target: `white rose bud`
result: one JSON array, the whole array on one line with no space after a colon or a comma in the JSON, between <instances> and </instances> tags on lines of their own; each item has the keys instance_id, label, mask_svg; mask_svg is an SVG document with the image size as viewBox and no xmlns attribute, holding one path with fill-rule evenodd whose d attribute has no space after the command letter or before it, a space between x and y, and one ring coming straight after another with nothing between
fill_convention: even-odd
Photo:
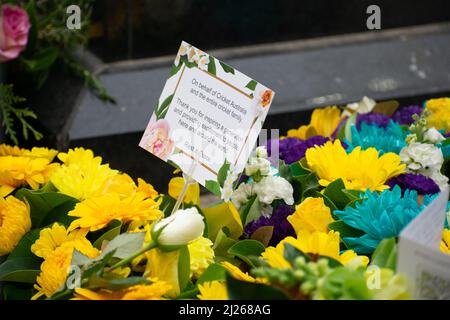
<instances>
[{"instance_id":1,"label":"white rose bud","mask_svg":"<svg viewBox=\"0 0 450 320\"><path fill-rule=\"evenodd\" d=\"M152 237L154 241L158 243L159 248L167 250L175 250L182 246L190 243L202 236L205 226L202 216L195 207L183 210L179 210L170 216L156 223L152 230Z\"/></svg>"},{"instance_id":2,"label":"white rose bud","mask_svg":"<svg viewBox=\"0 0 450 320\"><path fill-rule=\"evenodd\" d=\"M433 127L427 130L424 135L424 140L431 143L436 144L437 144L445 140L445 139L439 131Z\"/></svg>"},{"instance_id":3,"label":"white rose bud","mask_svg":"<svg viewBox=\"0 0 450 320\"><path fill-rule=\"evenodd\" d=\"M400 152L400 157L402 162L406 164L408 169L414 171L424 169L440 170L444 161L443 155L441 150L437 147L431 144L414 142L403 148Z\"/></svg>"}]
</instances>

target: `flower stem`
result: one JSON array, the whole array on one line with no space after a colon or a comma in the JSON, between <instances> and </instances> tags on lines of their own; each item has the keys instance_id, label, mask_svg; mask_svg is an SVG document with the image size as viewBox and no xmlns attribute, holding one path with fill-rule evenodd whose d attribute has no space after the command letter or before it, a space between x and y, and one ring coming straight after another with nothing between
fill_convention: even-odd
<instances>
[{"instance_id":1,"label":"flower stem","mask_svg":"<svg viewBox=\"0 0 450 320\"><path fill-rule=\"evenodd\" d=\"M183 175L185 181L182 189L172 210L171 215L175 213L179 208L184 198L188 188L190 184L194 183L195 182L191 177L187 175Z\"/></svg>"},{"instance_id":2,"label":"flower stem","mask_svg":"<svg viewBox=\"0 0 450 320\"><path fill-rule=\"evenodd\" d=\"M154 241L152 241L141 249L137 251L128 257L124 259L123 259L112 266L109 270L111 271L123 266L131 262L132 260L146 252L152 249L157 247L157 243Z\"/></svg>"}]
</instances>

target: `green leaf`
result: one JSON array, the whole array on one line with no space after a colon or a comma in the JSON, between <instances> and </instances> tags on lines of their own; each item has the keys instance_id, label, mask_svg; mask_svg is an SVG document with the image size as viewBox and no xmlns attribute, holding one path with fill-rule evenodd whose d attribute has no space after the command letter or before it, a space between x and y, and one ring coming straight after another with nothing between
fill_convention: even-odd
<instances>
[{"instance_id":1,"label":"green leaf","mask_svg":"<svg viewBox=\"0 0 450 320\"><path fill-rule=\"evenodd\" d=\"M178 281L180 289L180 291L184 291L190 279L190 256L189 251L187 246L184 246L179 249L178 268Z\"/></svg>"},{"instance_id":2,"label":"green leaf","mask_svg":"<svg viewBox=\"0 0 450 320\"><path fill-rule=\"evenodd\" d=\"M61 224L67 228L73 221L77 219L76 217L69 216L68 213L73 210L78 202L78 200L74 199L65 202L58 206L48 212L41 223L41 226L45 226L50 225L56 222Z\"/></svg>"},{"instance_id":3,"label":"green leaf","mask_svg":"<svg viewBox=\"0 0 450 320\"><path fill-rule=\"evenodd\" d=\"M49 47L40 51L29 58L25 58L22 56L19 58L24 64L29 72L35 73L48 70L56 60L58 57L60 52L57 47Z\"/></svg>"},{"instance_id":4,"label":"green leaf","mask_svg":"<svg viewBox=\"0 0 450 320\"><path fill-rule=\"evenodd\" d=\"M85 288L92 289L108 289L114 291L128 288L132 286L144 284L148 285L152 283L151 281L143 277L132 276L127 278L119 279L106 279L97 275L95 272L90 278Z\"/></svg>"},{"instance_id":5,"label":"green leaf","mask_svg":"<svg viewBox=\"0 0 450 320\"><path fill-rule=\"evenodd\" d=\"M33 289L29 284L17 283L3 283L2 286L3 300L30 300L33 294Z\"/></svg>"},{"instance_id":6,"label":"green leaf","mask_svg":"<svg viewBox=\"0 0 450 320\"><path fill-rule=\"evenodd\" d=\"M301 188L300 193L300 198L301 202L305 197L311 196L320 186L318 182L317 176L313 173L310 173L305 175L294 177L293 180L299 182Z\"/></svg>"},{"instance_id":7,"label":"green leaf","mask_svg":"<svg viewBox=\"0 0 450 320\"><path fill-rule=\"evenodd\" d=\"M246 89L247 88L253 91L255 90L257 83L255 80L252 80L246 85Z\"/></svg>"},{"instance_id":8,"label":"green leaf","mask_svg":"<svg viewBox=\"0 0 450 320\"><path fill-rule=\"evenodd\" d=\"M184 64L180 61L181 62L177 65L173 64L169 75L169 78L176 74L180 70L183 65Z\"/></svg>"},{"instance_id":9,"label":"green leaf","mask_svg":"<svg viewBox=\"0 0 450 320\"><path fill-rule=\"evenodd\" d=\"M175 205L176 201L176 200L171 197L167 195L163 195L162 198L163 199L160 205L159 209L163 212L165 217L169 216L171 213Z\"/></svg>"},{"instance_id":10,"label":"green leaf","mask_svg":"<svg viewBox=\"0 0 450 320\"><path fill-rule=\"evenodd\" d=\"M230 163L229 163L225 160L224 164L221 167L218 172L217 180L221 187L225 186L224 185L224 183L227 177L228 172L230 167Z\"/></svg>"},{"instance_id":11,"label":"green leaf","mask_svg":"<svg viewBox=\"0 0 450 320\"><path fill-rule=\"evenodd\" d=\"M43 223L48 215L53 212L52 210L67 202L71 203L67 205L68 209L73 204L77 203L78 200L64 194L56 192L47 192L40 190L33 191L28 189L22 188L16 192L15 196L21 200L26 200L30 206L30 215L32 222L32 228L38 228L44 225ZM58 212L62 216L67 214L67 212Z\"/></svg>"},{"instance_id":12,"label":"green leaf","mask_svg":"<svg viewBox=\"0 0 450 320\"><path fill-rule=\"evenodd\" d=\"M238 280L227 274L226 278L228 295L230 300L286 300L289 298L281 290L267 285L247 282Z\"/></svg>"},{"instance_id":13,"label":"green leaf","mask_svg":"<svg viewBox=\"0 0 450 320\"><path fill-rule=\"evenodd\" d=\"M195 285L190 281L183 292L182 292L174 299L177 300L182 300L191 299L195 299L199 293L199 290L197 286Z\"/></svg>"},{"instance_id":14,"label":"green leaf","mask_svg":"<svg viewBox=\"0 0 450 320\"><path fill-rule=\"evenodd\" d=\"M396 263L397 253L398 250L395 238L390 238L388 239L384 239L380 242L375 250L372 255L371 264L377 266L381 268L389 268L395 271L396 267Z\"/></svg>"},{"instance_id":15,"label":"green leaf","mask_svg":"<svg viewBox=\"0 0 450 320\"><path fill-rule=\"evenodd\" d=\"M221 265L216 263L214 263L208 266L208 267L202 274L197 281L197 284L201 284L205 282L216 281L220 281L225 280L226 273L226 269Z\"/></svg>"},{"instance_id":16,"label":"green leaf","mask_svg":"<svg viewBox=\"0 0 450 320\"><path fill-rule=\"evenodd\" d=\"M229 254L238 257L250 266L254 267L253 263L249 260L248 256L255 256L257 257L261 255L261 253L265 251L265 247L261 242L254 240L247 239L238 242L231 247L228 251Z\"/></svg>"},{"instance_id":17,"label":"green leaf","mask_svg":"<svg viewBox=\"0 0 450 320\"><path fill-rule=\"evenodd\" d=\"M285 242L284 247L283 255L287 262L288 261L293 267L297 257L304 257L307 262L310 261L310 257L292 245L288 243L286 243Z\"/></svg>"},{"instance_id":18,"label":"green leaf","mask_svg":"<svg viewBox=\"0 0 450 320\"><path fill-rule=\"evenodd\" d=\"M227 236L227 234L223 231L224 227L218 231L213 247L215 254L216 260L217 262L221 261L236 262L237 260L233 258L233 256L228 253L228 249L234 245L237 241Z\"/></svg>"},{"instance_id":19,"label":"green leaf","mask_svg":"<svg viewBox=\"0 0 450 320\"><path fill-rule=\"evenodd\" d=\"M342 190L345 190L345 186L342 180L343 179L337 179L326 187L323 193L325 195L330 199L339 210L343 210L345 207L350 201L346 195Z\"/></svg>"},{"instance_id":20,"label":"green leaf","mask_svg":"<svg viewBox=\"0 0 450 320\"><path fill-rule=\"evenodd\" d=\"M342 192L350 201L359 200L362 198L363 192L358 190L342 190Z\"/></svg>"},{"instance_id":21,"label":"green leaf","mask_svg":"<svg viewBox=\"0 0 450 320\"><path fill-rule=\"evenodd\" d=\"M23 258L25 257L34 258L38 261L40 259L31 252L31 247L34 243L39 237L41 229L35 229L30 231L21 238L21 239L13 251L9 254L8 259L9 260L22 257Z\"/></svg>"},{"instance_id":22,"label":"green leaf","mask_svg":"<svg viewBox=\"0 0 450 320\"><path fill-rule=\"evenodd\" d=\"M163 119L167 113L173 98L174 94L171 94L171 95L167 97L155 111L155 116L156 114L157 119Z\"/></svg>"},{"instance_id":23,"label":"green leaf","mask_svg":"<svg viewBox=\"0 0 450 320\"><path fill-rule=\"evenodd\" d=\"M227 73L235 74L235 70L231 67L224 63L220 61L220 65L221 65L223 70Z\"/></svg>"},{"instance_id":24,"label":"green leaf","mask_svg":"<svg viewBox=\"0 0 450 320\"><path fill-rule=\"evenodd\" d=\"M256 197L251 206L246 216L245 225L253 221L256 221L261 215L261 211L262 211L260 202L257 197Z\"/></svg>"},{"instance_id":25,"label":"green leaf","mask_svg":"<svg viewBox=\"0 0 450 320\"><path fill-rule=\"evenodd\" d=\"M141 249L145 238L145 232L137 232L135 233L127 233L121 234L116 237L110 241L102 251L101 255L98 259L104 258L106 254L114 251L113 257L121 259L124 259L128 257L132 254Z\"/></svg>"},{"instance_id":26,"label":"green leaf","mask_svg":"<svg viewBox=\"0 0 450 320\"><path fill-rule=\"evenodd\" d=\"M239 209L239 213L242 221L246 224L248 214L255 201L257 197L258 196L254 195Z\"/></svg>"},{"instance_id":27,"label":"green leaf","mask_svg":"<svg viewBox=\"0 0 450 320\"><path fill-rule=\"evenodd\" d=\"M311 173L307 170L303 168L299 161L298 161L289 165L290 171L293 177L303 176Z\"/></svg>"},{"instance_id":28,"label":"green leaf","mask_svg":"<svg viewBox=\"0 0 450 320\"><path fill-rule=\"evenodd\" d=\"M334 269L331 273L326 276L320 289L320 294L326 299L361 300L367 300L371 298L363 273L359 270L353 270L343 267L339 267Z\"/></svg>"},{"instance_id":29,"label":"green leaf","mask_svg":"<svg viewBox=\"0 0 450 320\"><path fill-rule=\"evenodd\" d=\"M31 27L28 33L28 39L26 51L25 50L24 55L26 55L30 52L34 52L36 45L38 34L38 25L36 15L35 0L31 0L26 4L25 8L27 12L29 19Z\"/></svg>"},{"instance_id":30,"label":"green leaf","mask_svg":"<svg viewBox=\"0 0 450 320\"><path fill-rule=\"evenodd\" d=\"M112 240L120 234L120 232L122 224L119 220L114 220L109 223L108 228L109 230L107 231L103 234L94 242L93 246L98 249L100 250L104 241L110 241Z\"/></svg>"},{"instance_id":31,"label":"green leaf","mask_svg":"<svg viewBox=\"0 0 450 320\"><path fill-rule=\"evenodd\" d=\"M17 258L11 259L6 261L0 265L0 281L5 281L27 283L35 283L37 275L39 274L40 263L36 259L27 257L29 258Z\"/></svg>"},{"instance_id":32,"label":"green leaf","mask_svg":"<svg viewBox=\"0 0 450 320\"><path fill-rule=\"evenodd\" d=\"M274 230L274 226L263 226L254 231L251 236L251 239L256 240L260 242L266 247L268 246L271 239L273 235Z\"/></svg>"},{"instance_id":33,"label":"green leaf","mask_svg":"<svg viewBox=\"0 0 450 320\"><path fill-rule=\"evenodd\" d=\"M210 57L208 67L208 72L214 75L216 75L216 70L215 57L214 59L211 55Z\"/></svg>"},{"instance_id":34,"label":"green leaf","mask_svg":"<svg viewBox=\"0 0 450 320\"><path fill-rule=\"evenodd\" d=\"M330 208L332 212L339 209L337 207L334 203L328 196L322 193L317 191L318 190L313 190L310 195L311 196L316 197L320 197L324 199L324 204Z\"/></svg>"},{"instance_id":35,"label":"green leaf","mask_svg":"<svg viewBox=\"0 0 450 320\"><path fill-rule=\"evenodd\" d=\"M220 185L217 181L211 180L207 180L205 183L205 185L206 189L207 189L215 195L219 197L221 196L221 189Z\"/></svg>"},{"instance_id":36,"label":"green leaf","mask_svg":"<svg viewBox=\"0 0 450 320\"><path fill-rule=\"evenodd\" d=\"M336 231L340 233L340 238L347 237L359 237L365 234L363 232L348 225L341 220L337 220L329 224L328 227L329 230Z\"/></svg>"}]
</instances>

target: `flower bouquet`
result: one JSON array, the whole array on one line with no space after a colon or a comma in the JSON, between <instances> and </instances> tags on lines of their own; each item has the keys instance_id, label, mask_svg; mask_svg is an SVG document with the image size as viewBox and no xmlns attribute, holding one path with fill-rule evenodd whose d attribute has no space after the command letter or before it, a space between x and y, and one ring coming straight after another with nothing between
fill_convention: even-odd
<instances>
[{"instance_id":1,"label":"flower bouquet","mask_svg":"<svg viewBox=\"0 0 450 320\"><path fill-rule=\"evenodd\" d=\"M228 202L221 201L208 207L201 206L199 184L186 184L182 175L170 179L167 194L161 194L141 178L135 181L125 173L112 169L90 150L76 148L64 153L44 148L23 149L6 145L0 145L0 254L4 259L0 266L3 299L81 299L85 300L128 299L406 299L411 297L409 279L396 271L397 238L402 229L426 207L448 183L450 98L427 100L423 106L408 106L394 110L365 97L361 102L341 107L330 107L314 110L310 124L288 131L288 135L256 149ZM450 232L447 219L441 242L441 251L450 255Z\"/></svg>"},{"instance_id":2,"label":"flower bouquet","mask_svg":"<svg viewBox=\"0 0 450 320\"><path fill-rule=\"evenodd\" d=\"M93 0L42 0L38 1L30 0L9 0L0 2L0 80L0 115L1 124L0 129L4 129L5 136L17 145L19 141L27 140L31 134L36 141L42 139L42 133L35 129L33 121L36 117L32 107L26 106L26 101L35 94L40 91L47 81L52 70L60 70L74 76L81 78L90 89L103 101L114 102L96 77L82 65L75 53L81 47L87 43L92 6ZM66 23L69 18L68 8L75 6L80 9L79 30L70 30Z\"/></svg>"}]
</instances>

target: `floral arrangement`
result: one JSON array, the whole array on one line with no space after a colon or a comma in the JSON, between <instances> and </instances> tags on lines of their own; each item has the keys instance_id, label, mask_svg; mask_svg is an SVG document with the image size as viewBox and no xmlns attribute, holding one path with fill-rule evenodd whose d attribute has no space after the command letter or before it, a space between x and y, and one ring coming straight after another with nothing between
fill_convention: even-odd
<instances>
[{"instance_id":1,"label":"floral arrangement","mask_svg":"<svg viewBox=\"0 0 450 320\"><path fill-rule=\"evenodd\" d=\"M47 81L51 71L58 68L83 79L99 98L108 102L114 102L114 98L110 97L97 78L78 61L75 55L75 51L87 42L92 4L93 0L9 0L0 2L0 66L1 70L0 77L4 77L0 84L0 113L1 125L4 129L6 135L15 145L20 140L27 140L30 133L36 141L42 138L42 134L33 127L32 122L37 116L25 103L29 97L40 90ZM69 17L66 11L70 5L76 5L81 9L80 22L80 30L70 30L67 26L66 22Z\"/></svg>"},{"instance_id":2,"label":"floral arrangement","mask_svg":"<svg viewBox=\"0 0 450 320\"><path fill-rule=\"evenodd\" d=\"M127 175L111 168L90 150L77 148L64 152L43 148L24 149L0 144L0 254L4 259L0 266L3 299L236 299L410 299L410 284L404 275L395 273L396 240L403 228L423 210L448 183L450 115L450 98L428 100L422 106L410 106L391 110L365 97L361 102L340 108L334 106L314 110L310 124L288 131L287 136L256 149L235 189L223 188L231 202L221 201L208 207L201 207L199 184L193 183L186 188L184 176L172 177L166 194L161 194L141 178L135 181ZM449 211L442 239L441 252L450 254ZM275 164L272 155L277 147L280 159Z\"/></svg>"}]
</instances>

